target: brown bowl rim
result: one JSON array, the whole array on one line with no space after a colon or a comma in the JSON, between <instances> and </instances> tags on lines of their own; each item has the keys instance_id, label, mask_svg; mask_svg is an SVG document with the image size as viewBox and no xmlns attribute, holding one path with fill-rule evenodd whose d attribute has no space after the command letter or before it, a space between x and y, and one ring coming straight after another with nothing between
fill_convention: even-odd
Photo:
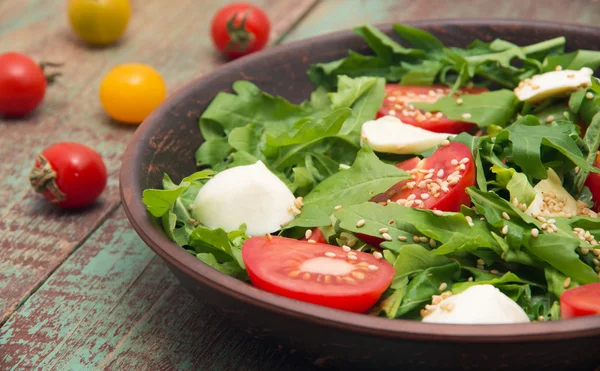
<instances>
[{"instance_id":1,"label":"brown bowl rim","mask_svg":"<svg viewBox=\"0 0 600 371\"><path fill-rule=\"evenodd\" d=\"M163 259L183 272L186 276L249 305L260 307L261 310L277 312L297 320L308 321L324 326L329 326L364 334L388 338L450 342L518 342L563 340L572 338L600 335L600 315L556 321L501 325L470 325L430 324L412 320L390 319L346 312L299 301L268 293L220 272L201 262L174 243L163 233L155 228L141 201L142 193L139 175L141 170L136 165L143 154L141 143L145 143L152 135L153 122L157 121L191 90L197 85L207 82L214 76L224 74L236 68L285 51L308 46L313 43L328 39L345 38L352 34L352 30L343 30L284 44L239 59L221 66L215 70L186 84L168 97L139 127L129 142L122 160L119 189L124 209L133 227L145 243ZM463 25L496 27L519 26L526 24L533 27L600 34L600 27L558 22L498 19L461 19L435 19L403 22L415 27L448 26L459 26ZM389 28L393 23L376 24L380 28Z\"/></svg>"}]
</instances>

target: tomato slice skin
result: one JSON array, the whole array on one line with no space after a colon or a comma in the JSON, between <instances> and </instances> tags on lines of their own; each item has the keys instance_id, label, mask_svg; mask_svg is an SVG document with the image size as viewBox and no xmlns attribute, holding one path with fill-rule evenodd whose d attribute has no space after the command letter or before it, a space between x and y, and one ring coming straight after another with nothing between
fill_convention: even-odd
<instances>
[{"instance_id":1,"label":"tomato slice skin","mask_svg":"<svg viewBox=\"0 0 600 371\"><path fill-rule=\"evenodd\" d=\"M453 142L448 145L439 147L430 157L420 160L416 158L411 159L397 165L397 167L407 171L412 174L412 179L400 182L393 186L387 191L372 198L371 201L378 202L405 200L412 198L414 193L414 202L405 202L404 206L435 210L459 212L461 205L470 205L470 198L466 192L466 188L475 185L475 167L470 149L462 143ZM457 171L460 177L453 177L451 174ZM448 187L447 192L440 182ZM452 161L457 162L455 166Z\"/></svg>"},{"instance_id":2,"label":"tomato slice skin","mask_svg":"<svg viewBox=\"0 0 600 371\"><path fill-rule=\"evenodd\" d=\"M585 182L585 186L589 188L592 194L594 203L594 211L598 212L600 209L600 174L594 173L589 173L589 174ZM600 168L600 155L597 156L593 165L597 168Z\"/></svg>"},{"instance_id":3,"label":"tomato slice skin","mask_svg":"<svg viewBox=\"0 0 600 371\"><path fill-rule=\"evenodd\" d=\"M389 115L395 116L402 120L404 123L435 132L456 134L474 129L476 124L449 119L441 113L430 113L414 108L410 102L423 102L432 103L443 97L448 96L451 90L448 86L439 85L429 86L431 87L393 84L386 84L386 97L382 106L377 114L377 118ZM467 94L478 94L489 91L487 88L465 88L457 91L456 97Z\"/></svg>"},{"instance_id":4,"label":"tomato slice skin","mask_svg":"<svg viewBox=\"0 0 600 371\"><path fill-rule=\"evenodd\" d=\"M307 240L309 239L314 241L318 243L326 244L328 243L323 233L319 227L316 227L311 230L311 233L310 238L302 237L301 240Z\"/></svg>"},{"instance_id":5,"label":"tomato slice skin","mask_svg":"<svg viewBox=\"0 0 600 371\"><path fill-rule=\"evenodd\" d=\"M356 260L349 259L348 254L339 247L320 243L311 243L283 237L260 236L247 239L242 248L242 255L248 274L253 285L268 292L302 301L351 312L363 313L372 307L391 283L394 273L393 265L383 259L377 259L371 254L355 251ZM318 261L323 270L313 271L308 266ZM336 275L334 265L341 266L345 273L338 270ZM323 273L329 269L330 274ZM335 257L330 256L334 253Z\"/></svg>"},{"instance_id":6,"label":"tomato slice skin","mask_svg":"<svg viewBox=\"0 0 600 371\"><path fill-rule=\"evenodd\" d=\"M600 283L593 283L576 287L563 292L560 298L561 318L569 318L594 315L600 315Z\"/></svg>"}]
</instances>

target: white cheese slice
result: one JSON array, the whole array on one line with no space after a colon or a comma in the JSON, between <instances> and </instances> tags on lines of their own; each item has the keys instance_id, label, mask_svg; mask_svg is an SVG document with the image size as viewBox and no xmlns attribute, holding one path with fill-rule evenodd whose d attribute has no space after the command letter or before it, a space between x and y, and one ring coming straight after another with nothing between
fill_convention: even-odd
<instances>
[{"instance_id":1,"label":"white cheese slice","mask_svg":"<svg viewBox=\"0 0 600 371\"><path fill-rule=\"evenodd\" d=\"M252 236L275 232L295 217L293 212L295 197L285 184L260 161L252 165L241 166L228 169L219 173L207 182L200 190L192 206L193 217L204 225L210 228L221 228L227 231L236 230L245 222L247 229L247 234Z\"/></svg>"},{"instance_id":2,"label":"white cheese slice","mask_svg":"<svg viewBox=\"0 0 600 371\"><path fill-rule=\"evenodd\" d=\"M591 78L594 70L584 67L579 70L564 70L547 72L542 74L532 76L531 78L521 81L518 87L514 89L514 93L520 101L532 102L538 102L552 96L566 95L574 91L591 85Z\"/></svg>"},{"instance_id":3,"label":"white cheese slice","mask_svg":"<svg viewBox=\"0 0 600 371\"><path fill-rule=\"evenodd\" d=\"M459 294L451 296L445 299L440 303L436 307L430 314L423 318L422 322L435 323L460 324L500 324L521 323L530 322L528 316L520 306L492 285L486 284L473 286Z\"/></svg>"},{"instance_id":4,"label":"white cheese slice","mask_svg":"<svg viewBox=\"0 0 600 371\"><path fill-rule=\"evenodd\" d=\"M440 144L449 137L453 137L453 134L439 133L433 132L414 126L403 123L400 119L394 116L385 116L375 120L366 121L362 126L361 139L361 144L368 143L374 151L398 154L409 154L418 153L434 147Z\"/></svg>"},{"instance_id":5,"label":"white cheese slice","mask_svg":"<svg viewBox=\"0 0 600 371\"><path fill-rule=\"evenodd\" d=\"M526 214L535 215L559 216L561 212L566 214L577 215L578 209L576 200L572 197L562 185L561 181L557 174L552 169L548 169L548 175L547 179L542 180L535 185L536 196L525 212ZM553 207L558 203L562 203L558 210ZM546 197L549 197L548 201L544 201Z\"/></svg>"}]
</instances>

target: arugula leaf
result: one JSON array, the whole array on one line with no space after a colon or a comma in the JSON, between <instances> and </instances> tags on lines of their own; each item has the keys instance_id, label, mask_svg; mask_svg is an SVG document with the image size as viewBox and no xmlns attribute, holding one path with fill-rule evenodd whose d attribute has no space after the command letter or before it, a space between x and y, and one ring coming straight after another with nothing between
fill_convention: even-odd
<instances>
[{"instance_id":1,"label":"arugula leaf","mask_svg":"<svg viewBox=\"0 0 600 371\"><path fill-rule=\"evenodd\" d=\"M358 153L351 168L337 173L326 179L314 188L304 199L305 206L319 207L326 215L331 215L336 205L347 206L367 201L375 195L381 193L400 181L410 178L408 174L392 165L385 164L378 159L370 148L362 148ZM303 220L303 213L295 219Z\"/></svg>"},{"instance_id":2,"label":"arugula leaf","mask_svg":"<svg viewBox=\"0 0 600 371\"><path fill-rule=\"evenodd\" d=\"M428 52L432 52L441 51L444 47L440 40L432 34L426 31L419 29L400 24L394 24L393 28L400 37L410 43L413 47L424 50Z\"/></svg>"},{"instance_id":3,"label":"arugula leaf","mask_svg":"<svg viewBox=\"0 0 600 371\"><path fill-rule=\"evenodd\" d=\"M501 276L498 276L490 273L488 274L474 274L475 278L472 282L458 282L454 284L452 291L454 294L458 294L475 285L489 284L498 287L501 291L503 285L510 284L525 284L535 286L540 286L533 282L524 280L519 277L515 274L511 272L507 272ZM472 273L479 271L471 268L463 267Z\"/></svg>"},{"instance_id":4,"label":"arugula leaf","mask_svg":"<svg viewBox=\"0 0 600 371\"><path fill-rule=\"evenodd\" d=\"M207 253L200 253L195 256L201 261L215 269L216 269L223 273L241 280L249 281L246 271L234 262L229 261L227 262L221 263L217 260L213 254Z\"/></svg>"},{"instance_id":5,"label":"arugula leaf","mask_svg":"<svg viewBox=\"0 0 600 371\"><path fill-rule=\"evenodd\" d=\"M430 267L415 276L407 285L402 301L395 314L396 318L408 313L415 309L424 307L425 304L431 302L432 295L440 295L439 287L442 283L446 283L448 290L452 290L453 285L459 278L461 269L457 261L443 265Z\"/></svg>"},{"instance_id":6,"label":"arugula leaf","mask_svg":"<svg viewBox=\"0 0 600 371\"><path fill-rule=\"evenodd\" d=\"M585 161L592 167L597 157L597 152L600 148L600 111L593 118L586 131L586 133L583 138L583 142L585 147L586 155ZM586 180L590 172L581 168L574 178L575 192L576 195L580 195L583 189Z\"/></svg>"},{"instance_id":7,"label":"arugula leaf","mask_svg":"<svg viewBox=\"0 0 600 371\"><path fill-rule=\"evenodd\" d=\"M543 72L554 71L557 66L561 66L562 69L577 70L581 69L583 67L587 67L595 70L600 67L600 51L582 50L584 49L569 53L560 55L548 56L543 63Z\"/></svg>"},{"instance_id":8,"label":"arugula leaf","mask_svg":"<svg viewBox=\"0 0 600 371\"><path fill-rule=\"evenodd\" d=\"M477 186L484 191L487 191L487 182L485 174L485 169L483 165L482 158L480 151L480 146L483 141L490 141L490 137L479 137L473 136L465 132L463 132L451 139L452 142L456 142L464 144L471 150L472 155L475 162L476 178Z\"/></svg>"},{"instance_id":9,"label":"arugula leaf","mask_svg":"<svg viewBox=\"0 0 600 371\"><path fill-rule=\"evenodd\" d=\"M410 85L429 86L434 84L436 78L443 66L443 64L437 61L424 60L421 64L413 65L402 62L401 67L406 71L401 80L401 85Z\"/></svg>"},{"instance_id":10,"label":"arugula leaf","mask_svg":"<svg viewBox=\"0 0 600 371\"><path fill-rule=\"evenodd\" d=\"M541 234L536 238L526 239L525 248L534 255L545 261L560 272L582 284L596 282L600 282L600 279L594 270L589 266L581 261L575 250L580 244L578 239L574 237L561 236L554 234Z\"/></svg>"},{"instance_id":11,"label":"arugula leaf","mask_svg":"<svg viewBox=\"0 0 600 371\"><path fill-rule=\"evenodd\" d=\"M495 143L512 142L512 153L506 158L511 162L519 166L525 174L538 179L545 179L547 176L546 166L543 164L541 155L543 147L549 147L559 152L567 159L584 170L590 171L594 171L593 167L584 161L583 154L575 142L578 137L573 124L553 125L541 125L536 117L529 115L516 121L510 126L497 135Z\"/></svg>"},{"instance_id":12,"label":"arugula leaf","mask_svg":"<svg viewBox=\"0 0 600 371\"><path fill-rule=\"evenodd\" d=\"M523 203L529 206L536 196L536 192L533 187L529 182L525 174L518 172L512 168L504 168L494 164L491 169L492 172L496 174L496 180L495 184L508 190L510 194L510 200L517 199L519 203Z\"/></svg>"},{"instance_id":13,"label":"arugula leaf","mask_svg":"<svg viewBox=\"0 0 600 371\"><path fill-rule=\"evenodd\" d=\"M463 104L458 104L456 98L450 96L442 98L433 103L416 102L412 103L415 107L431 112L441 112L450 119L464 121L474 123L481 127L487 127L491 125L505 126L516 114L519 103L513 92L508 90L500 90L478 94L464 95L461 97Z\"/></svg>"},{"instance_id":14,"label":"arugula leaf","mask_svg":"<svg viewBox=\"0 0 600 371\"><path fill-rule=\"evenodd\" d=\"M405 48L376 28L369 25L354 28L354 32L359 35L362 36L369 45L375 52L379 58L390 64L412 57L425 57L424 51L417 49L411 49Z\"/></svg>"},{"instance_id":15,"label":"arugula leaf","mask_svg":"<svg viewBox=\"0 0 600 371\"><path fill-rule=\"evenodd\" d=\"M353 112L348 108L340 108L318 119L308 118L300 119L289 128L275 136L267 131L266 143L268 147L283 147L298 144L316 141L328 137L332 136L338 133L347 117Z\"/></svg>"},{"instance_id":16,"label":"arugula leaf","mask_svg":"<svg viewBox=\"0 0 600 371\"><path fill-rule=\"evenodd\" d=\"M214 175L214 171L210 170L204 170L195 173L183 179L179 185L170 187L172 189L147 189L143 191L143 196L142 201L146 206L149 212L156 217L160 217L169 211L170 207L190 185L194 181L208 179ZM165 173L164 180L165 181L172 183L169 177Z\"/></svg>"}]
</instances>

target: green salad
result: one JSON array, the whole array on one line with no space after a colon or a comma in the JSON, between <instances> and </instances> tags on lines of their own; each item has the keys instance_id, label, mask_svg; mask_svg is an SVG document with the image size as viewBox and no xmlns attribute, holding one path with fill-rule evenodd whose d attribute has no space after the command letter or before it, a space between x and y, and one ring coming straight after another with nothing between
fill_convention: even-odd
<instances>
[{"instance_id":1,"label":"green salad","mask_svg":"<svg viewBox=\"0 0 600 371\"><path fill-rule=\"evenodd\" d=\"M600 171L596 162L600 138L600 80L592 75L600 66L600 51L585 50L566 52L564 36L523 47L499 38L490 42L476 40L466 48L448 47L427 31L397 24L393 38L369 25L354 29L373 50L371 56L350 51L344 59L312 65L306 73L316 87L307 100L298 105L267 93L249 81L235 81L232 93L220 92L201 115L199 129L204 141L195 153L198 171L176 183L165 173L161 189L145 189L142 201L174 242L213 268L275 294L343 310L380 316L443 323L509 323L551 320L600 313L600 249L596 239L600 237Z\"/></svg>"}]
</instances>

